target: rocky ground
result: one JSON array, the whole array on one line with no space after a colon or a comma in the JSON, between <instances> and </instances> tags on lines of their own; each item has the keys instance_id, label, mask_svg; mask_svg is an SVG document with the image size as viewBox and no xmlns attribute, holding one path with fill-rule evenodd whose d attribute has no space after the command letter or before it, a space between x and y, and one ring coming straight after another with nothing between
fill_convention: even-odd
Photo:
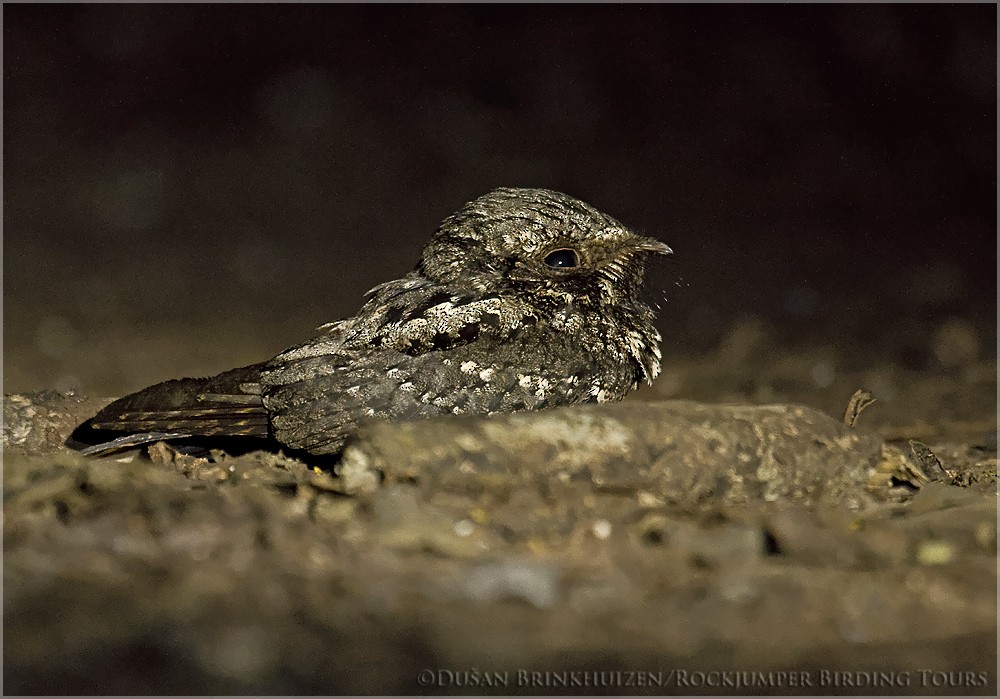
<instances>
[{"instance_id":1,"label":"rocky ground","mask_svg":"<svg viewBox=\"0 0 1000 699\"><path fill-rule=\"evenodd\" d=\"M996 694L996 365L991 359L933 371L909 371L895 365L838 374L823 396L842 395L841 405L820 411L810 371L823 360L807 352L752 362L755 331L743 326L713 357L673 362L661 383L622 403L479 420L466 418L372 427L361 434L332 474L278 454L188 456L165 445L104 460L83 458L61 446L70 429L106 402L63 393L7 394L4 405L4 692L268 694L293 693ZM875 385L884 400L848 403L854 388ZM667 399L672 388L706 402Z\"/></svg>"}]
</instances>

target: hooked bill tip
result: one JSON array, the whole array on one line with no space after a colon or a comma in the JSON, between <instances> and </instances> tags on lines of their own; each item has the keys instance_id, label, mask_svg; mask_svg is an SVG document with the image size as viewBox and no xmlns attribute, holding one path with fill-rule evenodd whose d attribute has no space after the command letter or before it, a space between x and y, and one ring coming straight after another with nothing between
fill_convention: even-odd
<instances>
[{"instance_id":1,"label":"hooked bill tip","mask_svg":"<svg viewBox=\"0 0 1000 699\"><path fill-rule=\"evenodd\" d=\"M673 254L673 250L666 244L654 238L643 238L634 246L638 250L656 254L667 255Z\"/></svg>"}]
</instances>

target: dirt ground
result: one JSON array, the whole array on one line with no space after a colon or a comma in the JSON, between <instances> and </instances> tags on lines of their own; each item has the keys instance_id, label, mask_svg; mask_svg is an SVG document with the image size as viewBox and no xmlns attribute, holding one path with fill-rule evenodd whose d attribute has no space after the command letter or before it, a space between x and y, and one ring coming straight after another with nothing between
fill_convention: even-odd
<instances>
[{"instance_id":1,"label":"dirt ground","mask_svg":"<svg viewBox=\"0 0 1000 699\"><path fill-rule=\"evenodd\" d=\"M662 381L623 403L487 419L455 419L367 428L349 448L334 475L274 453L197 459L161 445L114 459L86 459L60 446L69 429L107 401L60 393L7 395L4 404L4 690L15 694L82 693L335 694L339 693L576 694L996 694L996 363L966 354L960 364L919 371L890 364L838 374L825 391L811 378L829 351L766 352L773 339L759 323L741 323L711 356L672 360ZM877 399L848 427L843 416L853 390L874 387Z\"/></svg>"}]
</instances>

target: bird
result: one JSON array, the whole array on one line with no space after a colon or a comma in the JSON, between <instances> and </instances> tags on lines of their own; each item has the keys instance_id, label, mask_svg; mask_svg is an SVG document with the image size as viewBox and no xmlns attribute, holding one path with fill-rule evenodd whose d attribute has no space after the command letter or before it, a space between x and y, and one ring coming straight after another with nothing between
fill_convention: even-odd
<instances>
[{"instance_id":1,"label":"bird","mask_svg":"<svg viewBox=\"0 0 1000 699\"><path fill-rule=\"evenodd\" d=\"M337 457L361 425L373 420L406 421L445 415L490 415L578 404L619 401L642 383L652 383L661 370L661 335L654 323L655 313L642 297L647 260L674 252L657 238L643 236L579 199L548 189L500 187L472 200L443 220L422 251L416 267L406 275L371 288L356 315L318 327L315 336L260 363L233 369L209 378L182 378L159 383L114 401L76 429L66 444L95 457L158 441L225 439L227 444L270 445L306 457Z\"/></svg>"}]
</instances>

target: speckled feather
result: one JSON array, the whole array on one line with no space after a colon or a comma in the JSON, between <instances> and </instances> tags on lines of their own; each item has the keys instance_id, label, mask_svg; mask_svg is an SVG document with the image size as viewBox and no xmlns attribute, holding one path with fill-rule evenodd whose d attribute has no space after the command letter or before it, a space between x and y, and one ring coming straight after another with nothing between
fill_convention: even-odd
<instances>
[{"instance_id":1,"label":"speckled feather","mask_svg":"<svg viewBox=\"0 0 1000 699\"><path fill-rule=\"evenodd\" d=\"M487 414L539 409L568 404L619 400L643 381L652 382L660 370L660 336L653 324L653 313L640 297L647 256L671 252L662 242L636 235L617 221L573 197L547 190L502 188L474 200L440 224L413 273L373 288L356 316L323 326L319 335L259 365L238 369L207 380L187 379L154 386L113 403L92 420L92 427L106 431L268 436L287 446L319 455L338 453L360 424L372 419L409 420L444 414ZM544 260L556 249L575 250L579 266L553 269ZM173 383L173 395L161 400L157 395Z\"/></svg>"}]
</instances>

